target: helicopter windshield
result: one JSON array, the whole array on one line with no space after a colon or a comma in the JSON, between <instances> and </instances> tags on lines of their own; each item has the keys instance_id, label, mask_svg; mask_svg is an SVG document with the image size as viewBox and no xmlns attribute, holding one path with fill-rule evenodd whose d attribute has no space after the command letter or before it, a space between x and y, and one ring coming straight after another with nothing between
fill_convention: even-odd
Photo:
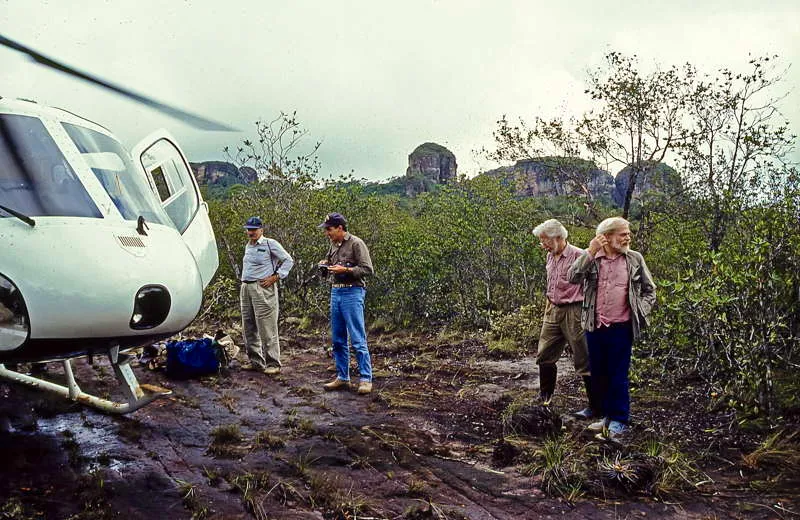
<instances>
[{"instance_id":1,"label":"helicopter windshield","mask_svg":"<svg viewBox=\"0 0 800 520\"><path fill-rule=\"evenodd\" d=\"M0 204L27 216L65 216L102 218L102 215L40 119L35 117L0 113ZM0 218L9 217L5 212L0 212Z\"/></svg>"},{"instance_id":2,"label":"helicopter windshield","mask_svg":"<svg viewBox=\"0 0 800 520\"><path fill-rule=\"evenodd\" d=\"M148 222L170 225L162 209L158 204L150 188L142 174L138 172L124 148L114 139L102 133L70 123L61 123L85 160L112 200L119 211L126 220L137 220L140 215Z\"/></svg>"}]
</instances>

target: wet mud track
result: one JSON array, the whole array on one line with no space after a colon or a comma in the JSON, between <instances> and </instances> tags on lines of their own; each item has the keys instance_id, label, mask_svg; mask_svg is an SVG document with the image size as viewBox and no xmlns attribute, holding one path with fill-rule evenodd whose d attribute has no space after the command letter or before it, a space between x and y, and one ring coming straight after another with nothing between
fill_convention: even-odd
<instances>
[{"instance_id":1,"label":"wet mud track","mask_svg":"<svg viewBox=\"0 0 800 520\"><path fill-rule=\"evenodd\" d=\"M481 341L436 342L430 338L380 337L372 341L376 385L371 396L358 396L354 389L325 393L321 385L334 377L329 360L314 337L290 336L284 342L284 369L277 377L232 369L218 376L186 381L169 381L162 372L135 368L140 381L170 388L174 394L125 417L108 416L22 387L1 384L0 415L3 421L0 437L0 518L231 518L317 519L324 518L399 518L480 519L664 517L685 518L714 517L713 506L666 504L651 500L615 500L581 499L573 503L545 496L535 480L512 467L498 467L492 453L503 432L502 415L510 393L535 395L536 373L532 358L503 361L486 360ZM113 391L115 384L108 365L77 360L75 366L82 388L101 394ZM560 386L563 409L579 408L583 401L566 359L562 359ZM58 370L47 376L58 380Z\"/></svg>"}]
</instances>

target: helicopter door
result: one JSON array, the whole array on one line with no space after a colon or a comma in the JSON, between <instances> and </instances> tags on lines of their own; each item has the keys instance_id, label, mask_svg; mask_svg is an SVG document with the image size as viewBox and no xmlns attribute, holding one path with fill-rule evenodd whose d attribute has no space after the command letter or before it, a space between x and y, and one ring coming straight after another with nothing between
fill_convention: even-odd
<instances>
[{"instance_id":1,"label":"helicopter door","mask_svg":"<svg viewBox=\"0 0 800 520\"><path fill-rule=\"evenodd\" d=\"M154 193L169 216L173 225L180 233L194 256L199 268L204 288L208 284L218 268L218 254L213 230L210 223L207 204L203 200L196 181L185 157L171 136L163 129L150 135L133 148L133 160L142 167Z\"/></svg>"}]
</instances>

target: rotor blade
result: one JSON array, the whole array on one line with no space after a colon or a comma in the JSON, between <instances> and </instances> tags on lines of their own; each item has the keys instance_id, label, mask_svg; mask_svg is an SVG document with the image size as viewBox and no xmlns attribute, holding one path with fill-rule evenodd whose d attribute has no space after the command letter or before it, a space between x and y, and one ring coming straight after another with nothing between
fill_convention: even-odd
<instances>
[{"instance_id":1,"label":"rotor blade","mask_svg":"<svg viewBox=\"0 0 800 520\"><path fill-rule=\"evenodd\" d=\"M239 131L234 128L187 112L170 106L121 87L117 86L58 62L39 53L0 34L0 44L26 54L33 60L43 65L103 87L150 107L202 130L223 131Z\"/></svg>"}]
</instances>

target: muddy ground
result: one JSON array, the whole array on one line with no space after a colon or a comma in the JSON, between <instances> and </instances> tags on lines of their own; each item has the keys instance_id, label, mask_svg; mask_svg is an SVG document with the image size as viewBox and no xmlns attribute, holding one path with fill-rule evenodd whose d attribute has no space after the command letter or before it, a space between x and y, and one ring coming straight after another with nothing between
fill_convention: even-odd
<instances>
[{"instance_id":1,"label":"muddy ground","mask_svg":"<svg viewBox=\"0 0 800 520\"><path fill-rule=\"evenodd\" d=\"M644 439L657 439L686 454L698 469L670 493L614 486L614 481L584 481L568 499L543 492L542 472L544 436L510 432L508 422L510 403L522 403L536 395L536 371L532 356L503 360L487 358L485 344L481 339L418 335L371 335L376 389L367 397L353 391L324 392L320 385L334 378L323 335L284 330L284 370L275 377L233 368L221 375L188 381L170 381L163 371L134 368L141 381L170 388L174 394L126 417L112 417L14 385L0 383L0 519L47 518L94 519L119 518L319 519L326 518L447 519L608 518L789 518L800 509L797 488L752 485L775 478L775 471L747 468L741 458L756 449L764 436L739 430L729 412L706 412L707 399L688 385L681 390L633 385L633 429L625 447L604 444L582 433L583 424L567 419L567 412L583 407L582 393L565 357L560 362L559 395L552 407L565 417L561 435L603 459L636 458L633 446ZM74 363L83 388L101 395L117 392L108 363L97 358L92 366L80 359ZM51 367L48 377L57 380L61 370Z\"/></svg>"}]
</instances>

